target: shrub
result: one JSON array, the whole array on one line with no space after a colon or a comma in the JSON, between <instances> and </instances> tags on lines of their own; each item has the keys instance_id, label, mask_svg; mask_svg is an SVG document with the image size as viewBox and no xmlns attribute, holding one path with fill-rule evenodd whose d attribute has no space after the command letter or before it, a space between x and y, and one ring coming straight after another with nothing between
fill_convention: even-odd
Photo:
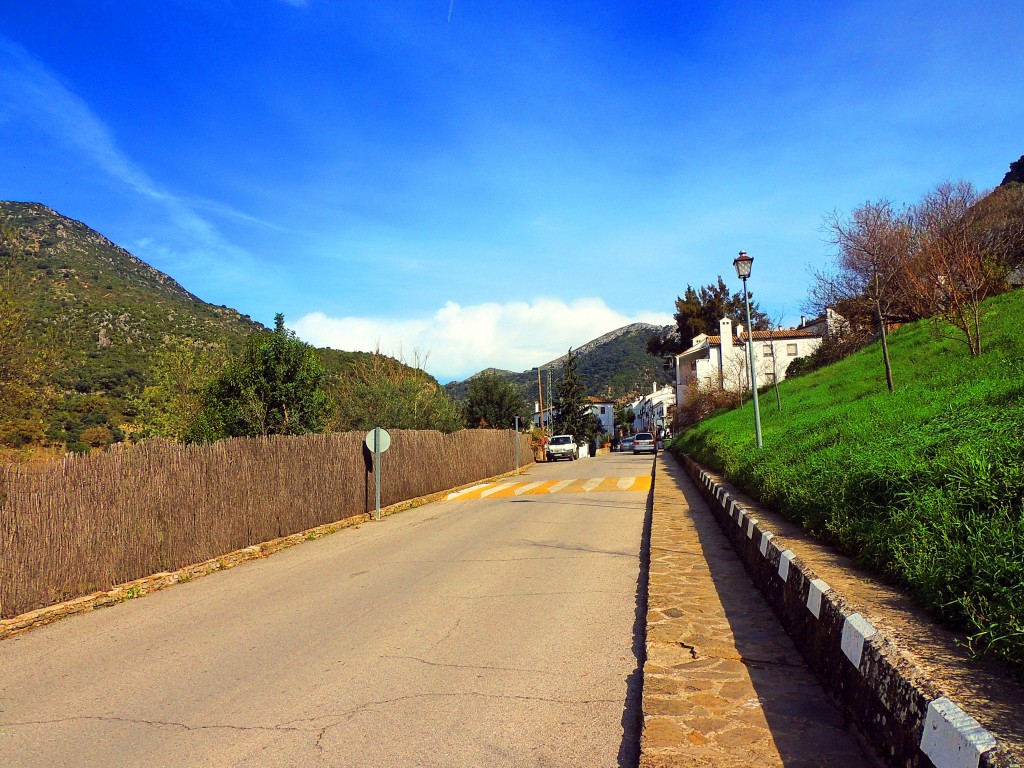
<instances>
[{"instance_id":1,"label":"shrub","mask_svg":"<svg viewBox=\"0 0 1024 768\"><path fill-rule=\"evenodd\" d=\"M99 426L86 429L81 433L80 440L94 448L100 448L105 447L113 441L114 437L110 429L104 426Z\"/></svg>"},{"instance_id":2,"label":"shrub","mask_svg":"<svg viewBox=\"0 0 1024 768\"><path fill-rule=\"evenodd\" d=\"M737 404L737 396L718 387L691 381L681 404L675 406L671 431L678 432L703 420L717 411L734 408Z\"/></svg>"}]
</instances>

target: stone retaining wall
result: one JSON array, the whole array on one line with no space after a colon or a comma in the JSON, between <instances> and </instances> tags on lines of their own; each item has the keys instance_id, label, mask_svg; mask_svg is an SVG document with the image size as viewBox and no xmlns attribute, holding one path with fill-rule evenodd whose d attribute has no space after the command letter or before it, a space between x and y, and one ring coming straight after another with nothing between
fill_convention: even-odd
<instances>
[{"instance_id":1,"label":"stone retaining wall","mask_svg":"<svg viewBox=\"0 0 1024 768\"><path fill-rule=\"evenodd\" d=\"M756 507L740 504L716 478L687 456L682 460L749 573L816 674L871 745L890 765L911 768L1009 768L1018 764L990 732L944 695L888 640L790 550L781 550L771 542L775 535L758 521Z\"/></svg>"}]
</instances>

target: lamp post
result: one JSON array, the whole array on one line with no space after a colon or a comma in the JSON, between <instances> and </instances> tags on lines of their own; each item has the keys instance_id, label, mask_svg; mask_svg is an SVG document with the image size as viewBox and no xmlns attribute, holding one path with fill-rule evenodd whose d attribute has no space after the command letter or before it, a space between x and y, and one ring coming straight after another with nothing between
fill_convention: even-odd
<instances>
[{"instance_id":1,"label":"lamp post","mask_svg":"<svg viewBox=\"0 0 1024 768\"><path fill-rule=\"evenodd\" d=\"M751 273L753 258L748 256L745 251L740 251L738 256L733 262L737 275L742 280L747 322L747 340L749 352L749 365L755 425L756 447L762 449L762 439L759 410L751 319L749 301L749 295L747 291L747 280Z\"/></svg>"}]
</instances>

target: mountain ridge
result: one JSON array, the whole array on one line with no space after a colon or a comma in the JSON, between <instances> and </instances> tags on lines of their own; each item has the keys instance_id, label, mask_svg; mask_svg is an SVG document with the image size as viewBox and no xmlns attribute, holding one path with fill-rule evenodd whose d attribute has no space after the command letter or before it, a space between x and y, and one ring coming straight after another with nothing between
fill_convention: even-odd
<instances>
[{"instance_id":1,"label":"mountain ridge","mask_svg":"<svg viewBox=\"0 0 1024 768\"><path fill-rule=\"evenodd\" d=\"M651 383L665 384L669 382L669 375L663 368L661 360L646 353L646 342L651 334L666 332L670 327L637 322L628 324L597 337L571 350L578 358L577 369L589 394L620 402L633 399L648 391ZM494 368L487 368L460 381L452 381L445 385L450 395L457 399L465 399L470 381L484 374L492 374L518 385L529 402L536 399L537 368L516 372ZM552 385L556 384L555 377L564 365L568 353L539 366L543 371L552 373ZM547 402L548 376L544 375L542 382Z\"/></svg>"}]
</instances>

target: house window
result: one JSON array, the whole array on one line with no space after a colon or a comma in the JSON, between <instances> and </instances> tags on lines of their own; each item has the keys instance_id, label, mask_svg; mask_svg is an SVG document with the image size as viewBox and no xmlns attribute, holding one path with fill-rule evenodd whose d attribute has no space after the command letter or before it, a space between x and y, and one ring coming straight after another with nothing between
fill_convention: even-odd
<instances>
[{"instance_id":1,"label":"house window","mask_svg":"<svg viewBox=\"0 0 1024 768\"><path fill-rule=\"evenodd\" d=\"M690 368L691 372L696 372L697 370L697 362L693 360L690 364Z\"/></svg>"},{"instance_id":2,"label":"house window","mask_svg":"<svg viewBox=\"0 0 1024 768\"><path fill-rule=\"evenodd\" d=\"M787 344L787 356L796 356L798 353L798 345L795 343Z\"/></svg>"},{"instance_id":3,"label":"house window","mask_svg":"<svg viewBox=\"0 0 1024 768\"><path fill-rule=\"evenodd\" d=\"M606 413L606 408L605 406L601 406L600 409L600 413L603 415L607 414Z\"/></svg>"},{"instance_id":4,"label":"house window","mask_svg":"<svg viewBox=\"0 0 1024 768\"><path fill-rule=\"evenodd\" d=\"M765 344L763 347L763 356L767 358L773 356L773 349L771 344Z\"/></svg>"}]
</instances>

